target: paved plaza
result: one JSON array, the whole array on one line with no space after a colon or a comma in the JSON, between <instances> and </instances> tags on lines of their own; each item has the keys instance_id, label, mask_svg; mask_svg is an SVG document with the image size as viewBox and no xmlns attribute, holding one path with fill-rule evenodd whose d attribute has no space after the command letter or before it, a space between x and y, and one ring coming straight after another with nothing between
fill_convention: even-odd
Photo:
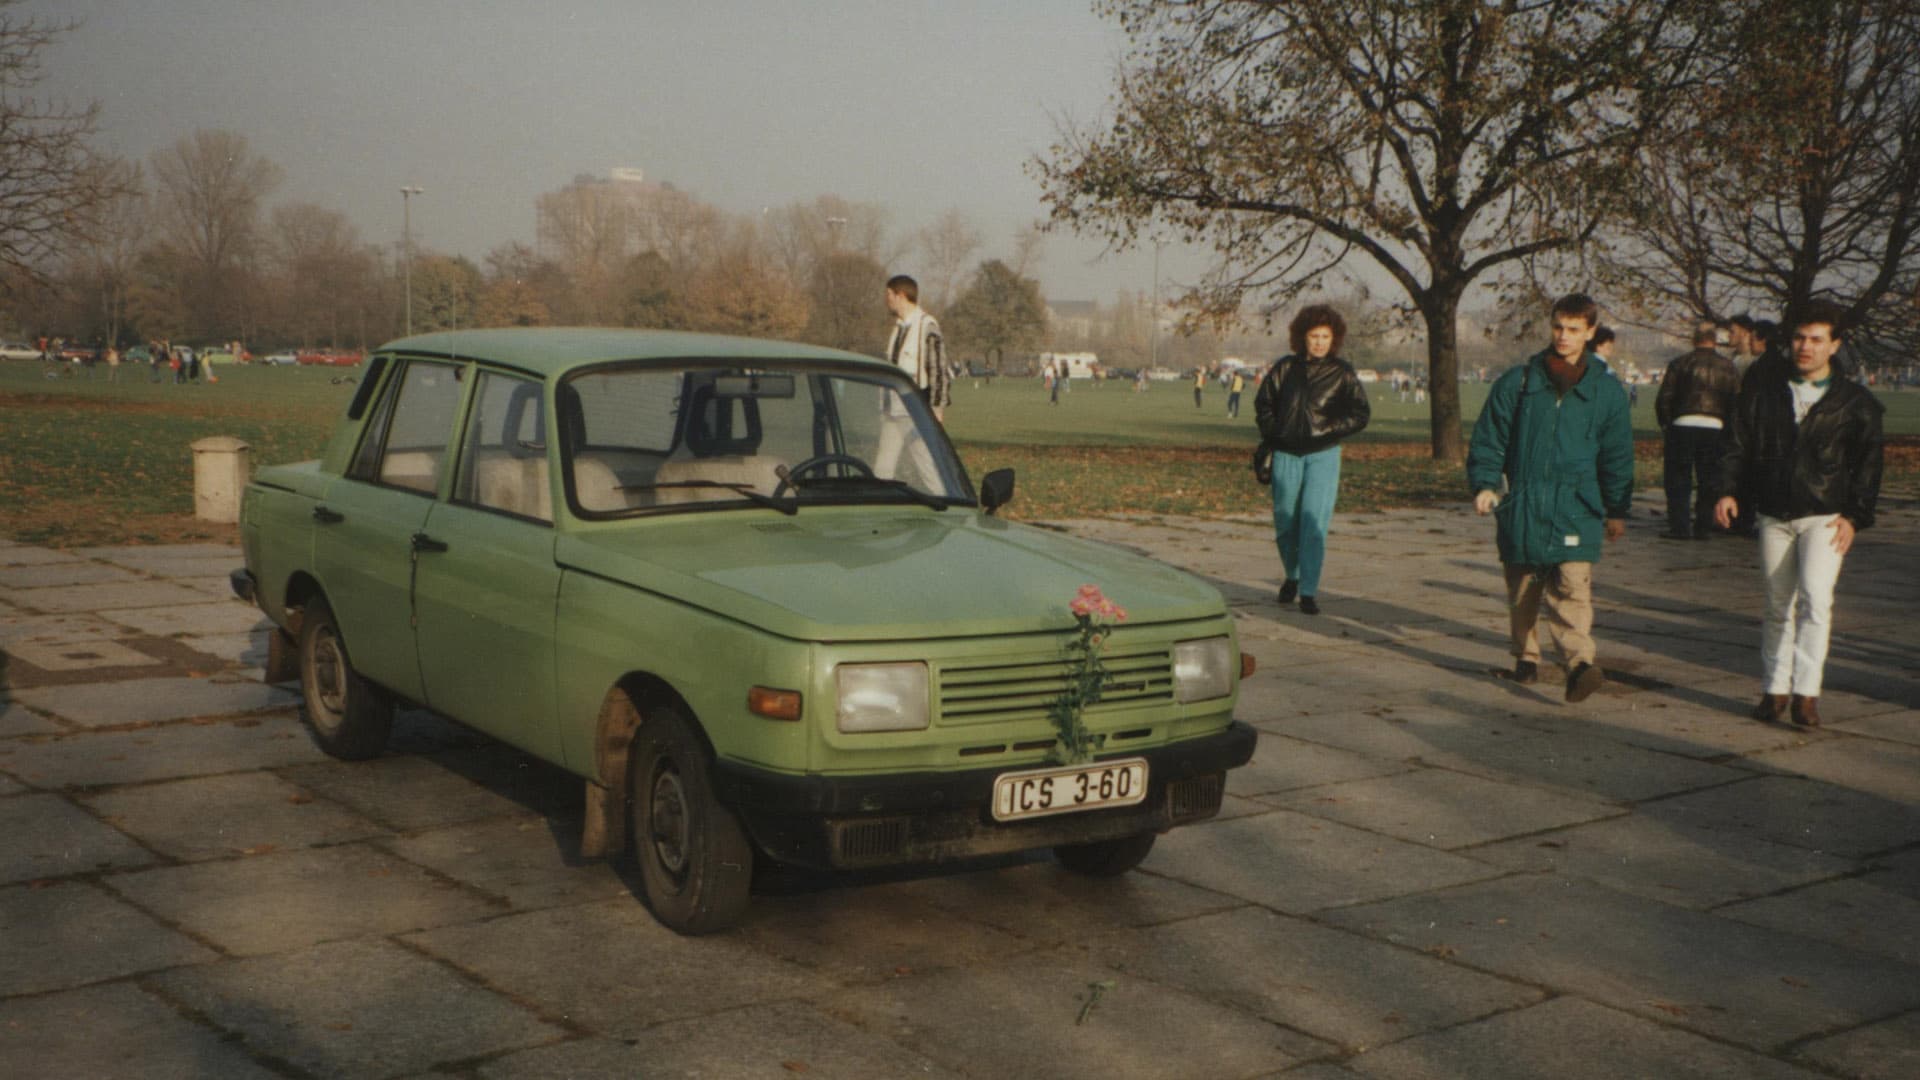
<instances>
[{"instance_id":1,"label":"paved plaza","mask_svg":"<svg viewBox=\"0 0 1920 1080\"><path fill-rule=\"evenodd\" d=\"M1493 676L1510 665L1490 522L1459 510L1339 516L1317 618L1273 604L1277 560L1262 522L1142 518L1053 525L1144 552L1214 581L1236 610L1243 649L1259 659L1237 713L1263 733L1253 764L1234 773L1220 818L1164 836L1140 871L1092 882L1035 857L945 873L767 876L741 929L705 940L675 937L647 915L629 867L578 858L579 784L423 712L404 714L390 755L359 765L326 759L301 730L291 689L261 684L265 622L227 589L238 551L218 545L57 550L0 540L0 1074L28 1077L665 1077L1536 1078L1920 1077L1920 503L1892 498L1843 571L1821 730L1762 724L1744 717L1757 694L1758 574L1752 541L1668 542L1647 498L1596 574L1597 634L1610 685L1577 707L1561 703L1558 668L1527 688ZM1100 582L1124 605L1125 582Z\"/></svg>"}]
</instances>

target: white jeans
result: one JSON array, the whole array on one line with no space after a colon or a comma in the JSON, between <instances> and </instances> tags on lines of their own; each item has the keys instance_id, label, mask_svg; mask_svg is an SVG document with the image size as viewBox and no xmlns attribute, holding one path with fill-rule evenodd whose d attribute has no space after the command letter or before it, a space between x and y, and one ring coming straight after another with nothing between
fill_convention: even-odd
<instances>
[{"instance_id":1,"label":"white jeans","mask_svg":"<svg viewBox=\"0 0 1920 1080\"><path fill-rule=\"evenodd\" d=\"M1758 517L1760 554L1766 587L1766 607L1763 627L1762 656L1766 694L1820 695L1823 670L1829 646L1833 593L1844 557L1832 547L1835 530L1829 527L1838 515L1820 515L1784 520L1763 516Z\"/></svg>"},{"instance_id":2,"label":"white jeans","mask_svg":"<svg viewBox=\"0 0 1920 1080\"><path fill-rule=\"evenodd\" d=\"M872 467L877 477L907 480L923 490L936 491L942 490L930 453L911 416L882 412ZM904 451L907 469L903 473L900 467Z\"/></svg>"}]
</instances>

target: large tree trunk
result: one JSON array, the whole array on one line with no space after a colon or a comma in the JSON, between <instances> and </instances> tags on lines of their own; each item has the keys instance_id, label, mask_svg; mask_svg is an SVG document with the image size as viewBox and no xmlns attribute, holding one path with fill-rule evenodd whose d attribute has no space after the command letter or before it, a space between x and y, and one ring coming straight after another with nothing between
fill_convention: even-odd
<instances>
[{"instance_id":1,"label":"large tree trunk","mask_svg":"<svg viewBox=\"0 0 1920 1080\"><path fill-rule=\"evenodd\" d=\"M1462 427L1457 339L1457 312L1463 288L1435 285L1417 300L1427 328L1431 422L1431 451L1433 460L1452 462L1464 461L1465 451Z\"/></svg>"}]
</instances>

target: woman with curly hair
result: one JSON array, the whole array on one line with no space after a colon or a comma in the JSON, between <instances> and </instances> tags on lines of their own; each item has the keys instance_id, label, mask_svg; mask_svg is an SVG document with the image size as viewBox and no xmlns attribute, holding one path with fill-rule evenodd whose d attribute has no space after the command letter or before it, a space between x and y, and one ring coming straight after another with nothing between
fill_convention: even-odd
<instances>
[{"instance_id":1,"label":"woman with curly hair","mask_svg":"<svg viewBox=\"0 0 1920 1080\"><path fill-rule=\"evenodd\" d=\"M1346 328L1343 317L1330 305L1312 305L1300 311L1290 325L1291 354L1276 361L1263 378L1256 396L1256 416L1262 439L1258 460L1270 458L1270 481L1277 543L1285 577L1277 598L1282 605L1298 600L1302 613L1318 614L1317 595L1330 521L1337 495L1340 469L1340 441L1363 430L1371 418L1367 397L1353 367L1340 356Z\"/></svg>"}]
</instances>

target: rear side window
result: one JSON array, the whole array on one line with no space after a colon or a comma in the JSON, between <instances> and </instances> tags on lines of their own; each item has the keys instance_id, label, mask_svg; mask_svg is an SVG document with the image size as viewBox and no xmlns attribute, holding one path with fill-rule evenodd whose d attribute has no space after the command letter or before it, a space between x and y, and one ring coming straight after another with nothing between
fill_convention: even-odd
<instances>
[{"instance_id":1,"label":"rear side window","mask_svg":"<svg viewBox=\"0 0 1920 1080\"><path fill-rule=\"evenodd\" d=\"M461 396L463 367L426 361L408 361L385 388L349 476L426 494L435 494L448 457L447 448Z\"/></svg>"},{"instance_id":2,"label":"rear side window","mask_svg":"<svg viewBox=\"0 0 1920 1080\"><path fill-rule=\"evenodd\" d=\"M453 501L547 523L552 519L542 388L540 382L485 370L476 376L471 420L467 426L468 435L453 496Z\"/></svg>"}]
</instances>

